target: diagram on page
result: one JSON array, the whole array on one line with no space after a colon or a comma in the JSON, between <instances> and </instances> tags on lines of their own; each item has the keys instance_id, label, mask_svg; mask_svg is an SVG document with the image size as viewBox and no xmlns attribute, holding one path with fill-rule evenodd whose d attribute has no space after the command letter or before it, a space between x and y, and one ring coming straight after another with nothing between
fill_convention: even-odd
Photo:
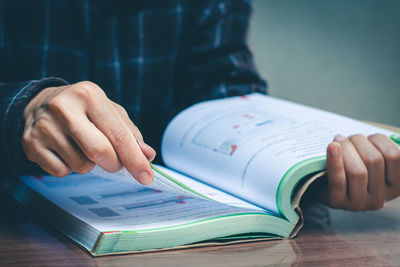
<instances>
[{"instance_id":1,"label":"diagram on page","mask_svg":"<svg viewBox=\"0 0 400 267\"><path fill-rule=\"evenodd\" d=\"M290 123L290 120L279 115L260 109L256 109L245 109L223 116L221 116L203 126L197 133L192 140L193 144L230 156L232 156L239 147L248 140L262 132L267 128L275 128Z\"/></svg>"}]
</instances>

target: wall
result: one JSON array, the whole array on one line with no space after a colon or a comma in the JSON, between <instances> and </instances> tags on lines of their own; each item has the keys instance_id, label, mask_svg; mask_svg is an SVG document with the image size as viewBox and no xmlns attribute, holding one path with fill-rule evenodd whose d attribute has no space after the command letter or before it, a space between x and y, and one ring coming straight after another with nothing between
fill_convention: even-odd
<instances>
[{"instance_id":1,"label":"wall","mask_svg":"<svg viewBox=\"0 0 400 267\"><path fill-rule=\"evenodd\" d=\"M255 0L253 18L250 34L250 41L260 73L268 80L271 95L336 112L359 119L375 121L400 126L400 1L377 0Z\"/></svg>"}]
</instances>

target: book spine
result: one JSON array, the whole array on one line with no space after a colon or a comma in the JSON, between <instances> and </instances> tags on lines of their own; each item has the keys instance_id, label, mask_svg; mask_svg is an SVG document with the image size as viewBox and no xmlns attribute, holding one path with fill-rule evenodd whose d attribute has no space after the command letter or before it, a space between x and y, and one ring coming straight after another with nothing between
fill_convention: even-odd
<instances>
[{"instance_id":1,"label":"book spine","mask_svg":"<svg viewBox=\"0 0 400 267\"><path fill-rule=\"evenodd\" d=\"M96 253L96 250L102 238L105 234L113 233L117 233L121 231L109 231L107 232L101 232L98 237L94 245L92 250L89 252L93 255L97 254Z\"/></svg>"}]
</instances>

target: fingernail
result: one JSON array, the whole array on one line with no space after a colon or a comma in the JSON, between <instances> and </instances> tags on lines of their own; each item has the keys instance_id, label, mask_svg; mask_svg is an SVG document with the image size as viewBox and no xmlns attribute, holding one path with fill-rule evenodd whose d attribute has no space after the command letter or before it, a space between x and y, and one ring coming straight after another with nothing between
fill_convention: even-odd
<instances>
[{"instance_id":1,"label":"fingernail","mask_svg":"<svg viewBox=\"0 0 400 267\"><path fill-rule=\"evenodd\" d=\"M329 153L332 158L336 158L338 157L340 152L339 151L339 144L337 143L332 143L329 147Z\"/></svg>"},{"instance_id":2,"label":"fingernail","mask_svg":"<svg viewBox=\"0 0 400 267\"><path fill-rule=\"evenodd\" d=\"M334 139L335 142L340 142L346 139L343 135L339 134L335 136Z\"/></svg>"},{"instance_id":3,"label":"fingernail","mask_svg":"<svg viewBox=\"0 0 400 267\"><path fill-rule=\"evenodd\" d=\"M150 173L147 171L143 171L139 173L138 178L139 182L143 184L144 185L148 185L152 183L152 181Z\"/></svg>"}]
</instances>

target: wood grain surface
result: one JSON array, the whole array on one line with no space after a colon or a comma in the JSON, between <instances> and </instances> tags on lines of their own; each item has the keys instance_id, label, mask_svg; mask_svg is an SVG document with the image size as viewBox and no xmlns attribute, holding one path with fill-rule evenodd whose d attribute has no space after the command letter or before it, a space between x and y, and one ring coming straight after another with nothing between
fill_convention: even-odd
<instances>
[{"instance_id":1,"label":"wood grain surface","mask_svg":"<svg viewBox=\"0 0 400 267\"><path fill-rule=\"evenodd\" d=\"M313 206L305 211L306 219L305 227L296 238L289 240L248 243L217 247L208 247L161 252L118 256L92 257L74 243L40 219L32 215L7 195L3 194L0 198L0 266L362 266L400 266L400 199L387 203L383 209L375 212L363 212L355 213L336 210L329 210L319 205Z\"/></svg>"}]
</instances>

